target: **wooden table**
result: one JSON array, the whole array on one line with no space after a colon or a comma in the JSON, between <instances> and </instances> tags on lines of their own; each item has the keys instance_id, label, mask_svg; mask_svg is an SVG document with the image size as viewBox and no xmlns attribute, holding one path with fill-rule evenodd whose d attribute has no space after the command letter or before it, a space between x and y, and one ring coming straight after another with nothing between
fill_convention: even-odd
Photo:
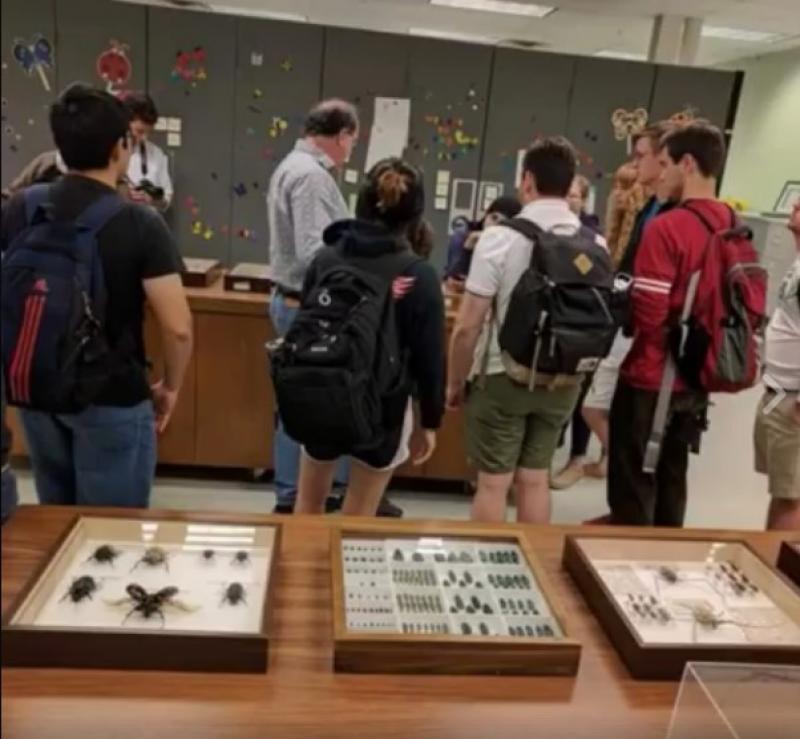
<instances>
[{"instance_id":1,"label":"wooden table","mask_svg":"<svg viewBox=\"0 0 800 739\"><path fill-rule=\"evenodd\" d=\"M224 274L206 288L185 288L193 316L195 344L194 351L171 423L165 434L158 438L158 461L162 464L272 470L275 403L264 345L275 333L268 315L269 296L263 294L228 291L224 290ZM446 414L436 453L422 468L405 465L398 471L398 476L443 480L462 481L468 478L461 412ZM148 311L145 327L147 354L154 367L152 380L163 377L163 352L157 325ZM14 433L13 455L26 455L23 434L12 408L8 419ZM448 327L453 323L453 305L448 309Z\"/></svg>"},{"instance_id":2,"label":"wooden table","mask_svg":"<svg viewBox=\"0 0 800 739\"><path fill-rule=\"evenodd\" d=\"M214 675L144 672L8 669L2 674L2 736L11 739L213 739L293 739L417 739L531 739L664 739L678 686L677 682L644 682L632 680L576 588L560 565L564 534L577 532L632 536L656 536L657 530L563 526L526 526L521 529L542 561L567 614L572 632L584 645L577 678L562 678L345 675L332 673L331 580L329 562L329 530L335 519L328 517L281 518L257 516L250 521L284 523L277 585L270 669L266 675ZM23 507L2 530L2 605L4 610L76 512L73 508ZM687 538L744 539L767 561L774 563L781 539L778 534L690 530L678 534ZM402 527L410 532L423 532L424 522L378 522L377 526ZM183 513L175 517L235 521L242 516ZM459 530L461 522L435 522L435 527Z\"/></svg>"}]
</instances>

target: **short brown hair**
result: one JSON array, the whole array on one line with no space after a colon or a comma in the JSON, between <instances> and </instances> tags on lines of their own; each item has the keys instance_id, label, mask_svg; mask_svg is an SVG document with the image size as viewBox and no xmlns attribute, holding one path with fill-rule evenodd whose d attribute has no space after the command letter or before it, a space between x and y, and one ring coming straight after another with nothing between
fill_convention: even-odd
<instances>
[{"instance_id":1,"label":"short brown hair","mask_svg":"<svg viewBox=\"0 0 800 739\"><path fill-rule=\"evenodd\" d=\"M565 137L555 136L541 139L535 142L527 152L523 161L523 170L532 174L536 183L536 189L540 195L563 198L567 196L574 177L577 164L575 149Z\"/></svg>"},{"instance_id":2,"label":"short brown hair","mask_svg":"<svg viewBox=\"0 0 800 739\"><path fill-rule=\"evenodd\" d=\"M718 178L721 173L726 156L726 146L722 132L719 128L704 120L696 120L688 125L670 130L661 140L659 148L665 148L671 160L677 164L687 153L696 161L698 168L704 177Z\"/></svg>"},{"instance_id":3,"label":"short brown hair","mask_svg":"<svg viewBox=\"0 0 800 739\"><path fill-rule=\"evenodd\" d=\"M653 151L657 151L660 147L660 142L667 133L674 129L675 125L668 121L660 121L651 124L633 136L632 141L634 145L642 138L648 139L651 143Z\"/></svg>"},{"instance_id":4,"label":"short brown hair","mask_svg":"<svg viewBox=\"0 0 800 739\"><path fill-rule=\"evenodd\" d=\"M587 177L581 174L576 174L574 180L577 184L580 191L581 199L585 201L589 196L591 187L589 181Z\"/></svg>"}]
</instances>

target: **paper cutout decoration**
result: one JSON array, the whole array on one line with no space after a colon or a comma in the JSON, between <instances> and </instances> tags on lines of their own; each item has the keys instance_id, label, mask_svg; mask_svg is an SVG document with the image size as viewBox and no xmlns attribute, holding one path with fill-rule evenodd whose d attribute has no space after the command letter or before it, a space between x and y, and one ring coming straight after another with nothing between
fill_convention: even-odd
<instances>
[{"instance_id":1,"label":"paper cutout decoration","mask_svg":"<svg viewBox=\"0 0 800 739\"><path fill-rule=\"evenodd\" d=\"M271 138L276 138L284 134L288 128L288 121L280 116L272 116L272 123L268 130L268 133Z\"/></svg>"},{"instance_id":2,"label":"paper cutout decoration","mask_svg":"<svg viewBox=\"0 0 800 739\"><path fill-rule=\"evenodd\" d=\"M36 71L46 92L51 92L51 87L44 68L52 68L54 63L52 45L43 35L37 34L30 42L18 38L14 40L12 51L14 58L26 73L30 76Z\"/></svg>"},{"instance_id":3,"label":"paper cutout decoration","mask_svg":"<svg viewBox=\"0 0 800 739\"><path fill-rule=\"evenodd\" d=\"M463 119L445 116L427 115L424 119L427 124L433 127L435 131L432 136L432 141L437 147L436 157L438 161L452 161L468 154L477 148L480 142L479 138L469 134L463 129L464 123Z\"/></svg>"},{"instance_id":4,"label":"paper cutout decoration","mask_svg":"<svg viewBox=\"0 0 800 739\"><path fill-rule=\"evenodd\" d=\"M198 81L203 81L207 79L207 72L205 67L206 57L205 49L201 46L199 46L189 52L178 51L176 55L176 61L171 74L171 78L175 81L181 80L185 82L190 83L192 87L196 87Z\"/></svg>"},{"instance_id":5,"label":"paper cutout decoration","mask_svg":"<svg viewBox=\"0 0 800 739\"><path fill-rule=\"evenodd\" d=\"M251 52L250 59L251 65L259 67L263 65L263 54L259 52Z\"/></svg>"},{"instance_id":6,"label":"paper cutout decoration","mask_svg":"<svg viewBox=\"0 0 800 739\"><path fill-rule=\"evenodd\" d=\"M632 137L642 131L646 126L649 118L648 111L643 108L638 108L632 111L628 111L622 108L618 108L612 113L611 120L616 140L626 140L627 151L630 155L632 147Z\"/></svg>"},{"instance_id":7,"label":"paper cutout decoration","mask_svg":"<svg viewBox=\"0 0 800 739\"><path fill-rule=\"evenodd\" d=\"M684 126L697 119L697 110L690 106L687 107L669 117L670 122L678 126Z\"/></svg>"},{"instance_id":8,"label":"paper cutout decoration","mask_svg":"<svg viewBox=\"0 0 800 739\"><path fill-rule=\"evenodd\" d=\"M96 60L96 73L106 84L106 91L112 94L117 95L123 92L124 87L130 81L132 74L132 65L127 53L129 46L112 39L109 43L109 48L99 54Z\"/></svg>"},{"instance_id":9,"label":"paper cutout decoration","mask_svg":"<svg viewBox=\"0 0 800 739\"><path fill-rule=\"evenodd\" d=\"M285 72L290 72L293 68L293 64L290 58L284 58L280 64L280 68Z\"/></svg>"},{"instance_id":10,"label":"paper cutout decoration","mask_svg":"<svg viewBox=\"0 0 800 739\"><path fill-rule=\"evenodd\" d=\"M247 186L241 182L233 186L233 193L239 197L247 196Z\"/></svg>"}]
</instances>

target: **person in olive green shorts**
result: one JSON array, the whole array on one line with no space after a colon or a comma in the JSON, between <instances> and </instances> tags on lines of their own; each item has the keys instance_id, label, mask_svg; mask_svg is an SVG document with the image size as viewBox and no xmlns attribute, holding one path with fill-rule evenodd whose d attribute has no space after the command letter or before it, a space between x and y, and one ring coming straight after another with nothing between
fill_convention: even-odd
<instances>
[{"instance_id":1,"label":"person in olive green shorts","mask_svg":"<svg viewBox=\"0 0 800 739\"><path fill-rule=\"evenodd\" d=\"M472 510L473 520L504 521L508 492L513 483L516 491L518 521L546 523L550 519L549 471L562 429L569 419L578 400L584 375L550 376L537 372L534 390L529 390L526 378L511 378L504 367L497 339L497 327L503 324L513 289L529 265L533 243L517 231L498 225L485 230L476 246L450 348L447 403L452 410L466 403L466 429L468 456L478 471L478 482ZM546 230L574 234L580 227L580 220L570 209L566 198L576 170L574 148L563 138L552 138L535 143L524 159L520 198L525 205L519 215ZM597 235L597 241L605 246L603 238ZM467 391L467 379L474 380Z\"/></svg>"}]
</instances>

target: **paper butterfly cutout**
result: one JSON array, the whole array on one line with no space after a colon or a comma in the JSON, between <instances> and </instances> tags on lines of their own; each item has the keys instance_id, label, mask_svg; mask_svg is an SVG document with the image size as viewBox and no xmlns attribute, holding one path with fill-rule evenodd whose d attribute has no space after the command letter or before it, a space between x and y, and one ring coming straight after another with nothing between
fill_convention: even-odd
<instances>
[{"instance_id":1,"label":"paper butterfly cutout","mask_svg":"<svg viewBox=\"0 0 800 739\"><path fill-rule=\"evenodd\" d=\"M29 76L36 70L46 92L51 92L50 84L44 69L46 67L51 69L54 63L53 56L53 49L51 43L40 34L37 34L31 42L18 38L13 41L12 54L17 62Z\"/></svg>"},{"instance_id":2,"label":"paper butterfly cutout","mask_svg":"<svg viewBox=\"0 0 800 739\"><path fill-rule=\"evenodd\" d=\"M197 47L189 52L179 51L176 56L176 61L171 75L174 80L180 79L186 82L195 83L207 79L207 73L205 67L206 53L203 47Z\"/></svg>"},{"instance_id":3,"label":"paper butterfly cutout","mask_svg":"<svg viewBox=\"0 0 800 739\"><path fill-rule=\"evenodd\" d=\"M684 126L697 119L695 108L687 107L686 108L670 116L669 121L679 126Z\"/></svg>"},{"instance_id":4,"label":"paper butterfly cutout","mask_svg":"<svg viewBox=\"0 0 800 739\"><path fill-rule=\"evenodd\" d=\"M627 139L627 150L630 154L632 146L632 137L640 132L646 127L649 116L647 109L640 108L630 111L621 108L617 108L612 114L611 119L615 137L618 141Z\"/></svg>"}]
</instances>

